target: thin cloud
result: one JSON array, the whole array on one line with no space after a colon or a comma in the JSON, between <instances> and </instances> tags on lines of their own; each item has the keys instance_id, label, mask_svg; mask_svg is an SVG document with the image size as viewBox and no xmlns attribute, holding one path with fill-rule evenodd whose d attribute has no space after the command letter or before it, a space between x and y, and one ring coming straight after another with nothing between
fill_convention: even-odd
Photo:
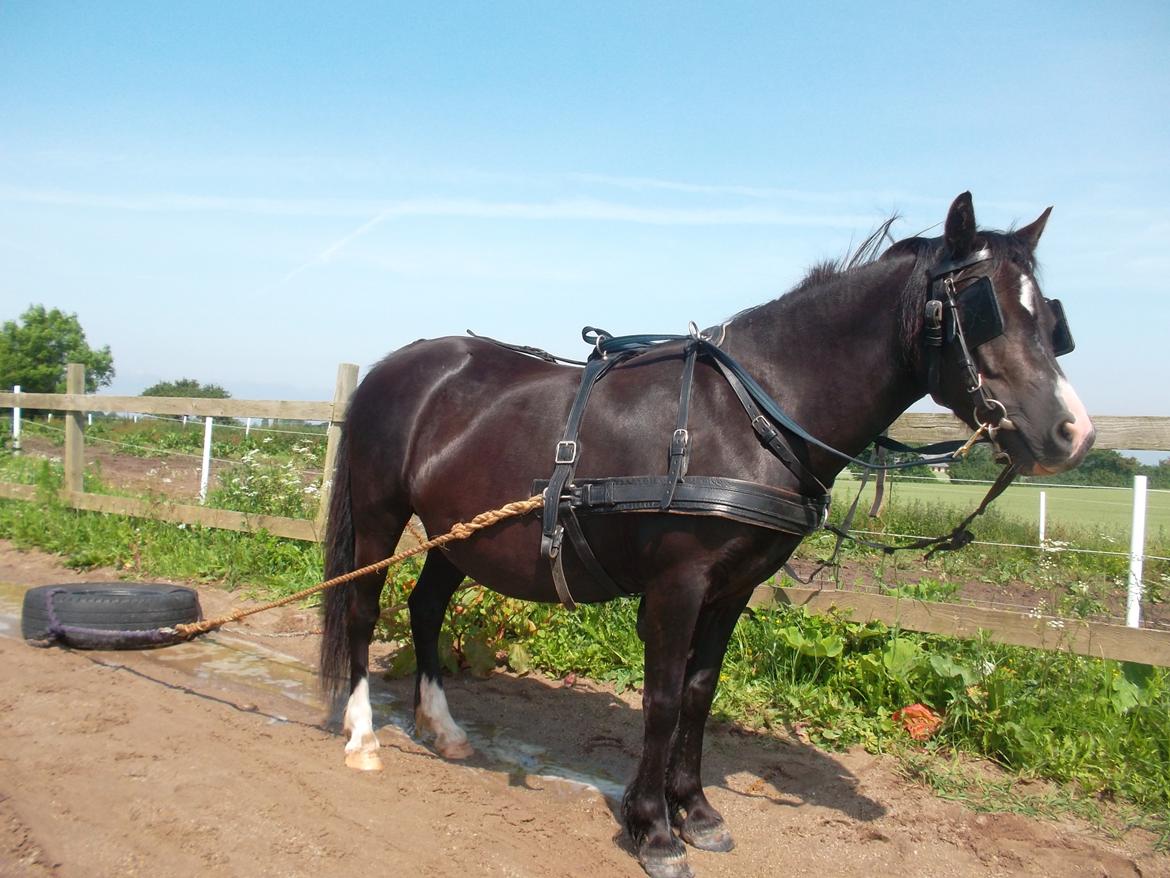
<instances>
[{"instance_id":1,"label":"thin cloud","mask_svg":"<svg viewBox=\"0 0 1170 878\"><path fill-rule=\"evenodd\" d=\"M67 207L155 213L224 212L267 215L339 217L369 214L368 204L362 205L337 200L317 199L288 199L253 197L192 195L175 193L137 195L136 196L110 195L54 189L30 189L0 185L0 201Z\"/></svg>"},{"instance_id":2,"label":"thin cloud","mask_svg":"<svg viewBox=\"0 0 1170 878\"><path fill-rule=\"evenodd\" d=\"M397 202L386 207L354 229L329 244L313 257L290 271L273 285L260 292L266 293L282 287L305 271L331 262L354 242L388 220L423 217L440 218L527 220L532 221L595 221L661 225L769 225L833 227L851 227L867 222L865 217L840 215L832 216L797 214L772 208L647 208L612 202L584 199L553 202L491 202L462 199L421 199Z\"/></svg>"},{"instance_id":3,"label":"thin cloud","mask_svg":"<svg viewBox=\"0 0 1170 878\"><path fill-rule=\"evenodd\" d=\"M321 217L374 216L351 234L359 236L386 219L413 217L621 222L654 225L765 225L835 227L849 228L867 222L872 218L856 214L795 212L776 206L688 207L634 205L610 200L587 198L518 202L429 197L381 202L367 200L301 199L165 194L134 196L109 196L60 190L34 190L0 186L0 201L146 212L214 212Z\"/></svg>"}]
</instances>

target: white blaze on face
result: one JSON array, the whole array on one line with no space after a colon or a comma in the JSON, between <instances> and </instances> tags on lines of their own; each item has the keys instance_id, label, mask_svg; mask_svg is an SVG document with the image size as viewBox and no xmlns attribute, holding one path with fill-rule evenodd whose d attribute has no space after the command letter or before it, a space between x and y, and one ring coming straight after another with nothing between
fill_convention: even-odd
<instances>
[{"instance_id":1,"label":"white blaze on face","mask_svg":"<svg viewBox=\"0 0 1170 878\"><path fill-rule=\"evenodd\" d=\"M1059 401L1073 418L1074 422L1066 427L1071 435L1074 456L1081 451L1085 444L1094 435L1094 428L1087 412L1081 400L1071 385L1064 376L1060 375L1057 380L1056 387L1056 394Z\"/></svg>"},{"instance_id":2,"label":"white blaze on face","mask_svg":"<svg viewBox=\"0 0 1170 878\"><path fill-rule=\"evenodd\" d=\"M1039 297L1036 288L1028 274L1020 274L1020 299L1022 304L1029 314L1035 317L1037 313L1037 302Z\"/></svg>"},{"instance_id":3,"label":"white blaze on face","mask_svg":"<svg viewBox=\"0 0 1170 878\"><path fill-rule=\"evenodd\" d=\"M363 677L354 689L347 703L344 718L344 729L350 733L350 738L345 748L347 753L356 752L370 746L377 749L378 745L372 726L372 710L369 698L368 677Z\"/></svg>"}]
</instances>

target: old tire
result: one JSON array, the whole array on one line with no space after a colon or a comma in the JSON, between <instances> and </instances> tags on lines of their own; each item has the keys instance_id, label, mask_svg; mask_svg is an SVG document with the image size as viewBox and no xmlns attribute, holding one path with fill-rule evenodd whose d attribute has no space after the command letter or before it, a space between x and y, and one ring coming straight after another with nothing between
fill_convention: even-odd
<instances>
[{"instance_id":1,"label":"old tire","mask_svg":"<svg viewBox=\"0 0 1170 878\"><path fill-rule=\"evenodd\" d=\"M159 631L175 625L197 621L202 617L197 593L189 588L163 584L81 583L43 586L30 589L24 596L21 625L22 635L26 640L41 644L56 642L72 647L86 649L121 649L151 647L176 642L179 638Z\"/></svg>"}]
</instances>

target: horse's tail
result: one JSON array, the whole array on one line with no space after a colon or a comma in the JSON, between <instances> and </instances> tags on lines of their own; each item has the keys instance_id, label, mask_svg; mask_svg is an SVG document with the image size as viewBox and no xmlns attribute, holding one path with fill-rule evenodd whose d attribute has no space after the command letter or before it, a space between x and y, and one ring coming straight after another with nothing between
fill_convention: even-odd
<instances>
[{"instance_id":1,"label":"horse's tail","mask_svg":"<svg viewBox=\"0 0 1170 878\"><path fill-rule=\"evenodd\" d=\"M322 690L331 702L345 692L350 673L350 655L349 622L355 587L352 581L326 590L323 609L324 625L320 654L320 679ZM325 577L329 579L354 570L355 555L347 433L343 428L337 451L336 464L333 477L327 526L325 556Z\"/></svg>"}]
</instances>

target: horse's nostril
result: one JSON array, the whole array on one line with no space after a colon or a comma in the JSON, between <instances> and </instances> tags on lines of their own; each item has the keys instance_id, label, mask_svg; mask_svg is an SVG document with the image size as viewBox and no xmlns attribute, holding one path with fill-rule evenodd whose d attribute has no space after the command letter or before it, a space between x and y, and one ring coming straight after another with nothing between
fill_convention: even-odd
<instances>
[{"instance_id":1,"label":"horse's nostril","mask_svg":"<svg viewBox=\"0 0 1170 878\"><path fill-rule=\"evenodd\" d=\"M1067 417L1055 426L1052 432L1052 451L1058 454L1065 454L1070 453L1077 441L1077 433L1075 427L1075 418Z\"/></svg>"}]
</instances>

